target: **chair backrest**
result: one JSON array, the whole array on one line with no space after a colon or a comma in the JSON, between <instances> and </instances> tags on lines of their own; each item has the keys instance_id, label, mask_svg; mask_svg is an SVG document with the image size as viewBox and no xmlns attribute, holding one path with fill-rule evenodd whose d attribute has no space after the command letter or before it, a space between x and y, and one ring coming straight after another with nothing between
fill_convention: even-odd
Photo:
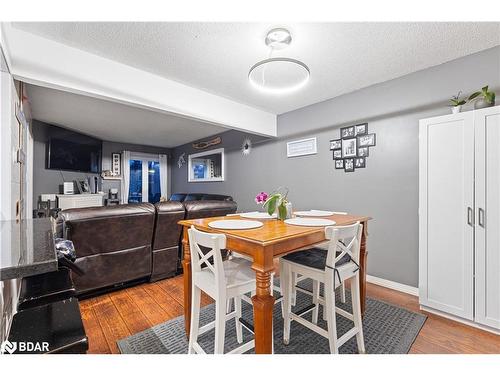
<instances>
[{"instance_id":1,"label":"chair backrest","mask_svg":"<svg viewBox=\"0 0 500 375\"><path fill-rule=\"evenodd\" d=\"M208 271L213 273L215 277L216 283L225 283L225 278L221 250L226 249L226 236L223 234L208 233L197 230L193 225L188 231L191 260L191 265L193 276L202 271L202 267L205 266ZM203 251L200 247L201 246L207 250Z\"/></svg>"},{"instance_id":2,"label":"chair backrest","mask_svg":"<svg viewBox=\"0 0 500 375\"><path fill-rule=\"evenodd\" d=\"M354 224L345 226L331 226L325 228L325 236L330 241L328 249L328 253L326 263L327 267L335 268L335 264L347 254L357 263L359 264L359 259L361 240L363 225L358 222ZM336 255L339 250L340 254Z\"/></svg>"}]
</instances>

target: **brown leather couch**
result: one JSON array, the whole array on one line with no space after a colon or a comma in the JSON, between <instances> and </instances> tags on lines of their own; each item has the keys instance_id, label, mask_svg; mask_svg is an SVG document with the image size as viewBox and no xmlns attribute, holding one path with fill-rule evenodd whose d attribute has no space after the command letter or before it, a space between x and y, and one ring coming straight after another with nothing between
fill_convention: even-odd
<instances>
[{"instance_id":1,"label":"brown leather couch","mask_svg":"<svg viewBox=\"0 0 500 375\"><path fill-rule=\"evenodd\" d=\"M183 203L174 201L162 202L155 205L144 203L102 207L95 207L64 210L58 214L56 235L73 241L77 256L76 263L86 271L83 276L74 275L75 286L78 294L85 294L103 288L110 288L141 279L153 281L173 276L180 271L182 227L176 223L183 219L191 219L226 215L237 211L237 203L231 200L201 200L197 201L187 201Z\"/></svg>"},{"instance_id":2,"label":"brown leather couch","mask_svg":"<svg viewBox=\"0 0 500 375\"><path fill-rule=\"evenodd\" d=\"M155 205L156 211L156 219L153 242L152 257L152 264L151 281L155 281L161 279L174 276L178 270L179 262L179 238L181 234L182 227L176 223L185 218L185 209L182 203L173 201L158 203Z\"/></svg>"},{"instance_id":3,"label":"brown leather couch","mask_svg":"<svg viewBox=\"0 0 500 375\"><path fill-rule=\"evenodd\" d=\"M128 281L149 277L151 274L152 254L151 248L156 215L154 205L147 203L114 206L71 209L60 212L58 217L64 237L74 242L77 257L76 264L84 270L85 274L81 276L72 275L78 295L100 288L124 283Z\"/></svg>"}]
</instances>

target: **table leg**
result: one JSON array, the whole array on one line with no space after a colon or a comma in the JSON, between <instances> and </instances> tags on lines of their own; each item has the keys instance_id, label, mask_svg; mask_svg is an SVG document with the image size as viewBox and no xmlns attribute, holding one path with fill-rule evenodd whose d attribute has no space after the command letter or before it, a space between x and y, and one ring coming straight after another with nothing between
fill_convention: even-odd
<instances>
[{"instance_id":1,"label":"table leg","mask_svg":"<svg viewBox=\"0 0 500 375\"><path fill-rule=\"evenodd\" d=\"M368 233L367 222L363 222L363 231L361 239L360 250L360 292L361 312L362 316L364 316L366 305L366 276L367 258L368 252L366 248L366 240Z\"/></svg>"},{"instance_id":2,"label":"table leg","mask_svg":"<svg viewBox=\"0 0 500 375\"><path fill-rule=\"evenodd\" d=\"M271 354L273 351L273 310L275 298L270 293L270 284L271 272L256 271L256 294L252 298L254 313L255 345L255 352L258 354Z\"/></svg>"},{"instance_id":3,"label":"table leg","mask_svg":"<svg viewBox=\"0 0 500 375\"><path fill-rule=\"evenodd\" d=\"M184 293L184 309L185 331L188 338L190 331L191 309L191 294L192 290L191 277L192 277L191 270L191 264L188 233L188 228L184 226L183 233L183 238L182 242L183 248L183 271Z\"/></svg>"}]
</instances>

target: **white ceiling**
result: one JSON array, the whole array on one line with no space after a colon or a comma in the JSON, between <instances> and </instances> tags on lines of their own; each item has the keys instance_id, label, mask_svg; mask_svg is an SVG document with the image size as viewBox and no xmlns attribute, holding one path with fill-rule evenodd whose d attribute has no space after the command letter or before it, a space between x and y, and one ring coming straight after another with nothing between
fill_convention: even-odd
<instances>
[{"instance_id":1,"label":"white ceiling","mask_svg":"<svg viewBox=\"0 0 500 375\"><path fill-rule=\"evenodd\" d=\"M279 114L381 82L385 81L492 47L500 44L500 23L309 23L287 24L237 23L83 23L65 22L61 23L13 23L14 27L174 80L274 113ZM284 50L275 52L273 56L284 56L296 58L307 64L312 72L309 84L298 92L278 96L260 93L250 86L247 77L249 68L258 61L268 57L269 51L263 42L267 31L276 26L285 26L291 31L293 39L291 46Z\"/></svg>"},{"instance_id":2,"label":"white ceiling","mask_svg":"<svg viewBox=\"0 0 500 375\"><path fill-rule=\"evenodd\" d=\"M109 141L130 143L170 148L223 132L228 129L207 123L117 103L62 91L32 85L28 85L27 91L31 106L33 118L43 122L62 126Z\"/></svg>"}]
</instances>

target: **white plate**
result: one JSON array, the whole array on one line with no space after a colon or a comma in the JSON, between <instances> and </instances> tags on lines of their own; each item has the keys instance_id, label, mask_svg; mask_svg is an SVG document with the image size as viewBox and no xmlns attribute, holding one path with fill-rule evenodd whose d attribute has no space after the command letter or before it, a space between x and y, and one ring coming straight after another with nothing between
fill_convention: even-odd
<instances>
[{"instance_id":1,"label":"white plate","mask_svg":"<svg viewBox=\"0 0 500 375\"><path fill-rule=\"evenodd\" d=\"M209 223L208 226L215 229L235 230L252 229L262 227L263 223L258 221L252 220L217 220Z\"/></svg>"},{"instance_id":2,"label":"white plate","mask_svg":"<svg viewBox=\"0 0 500 375\"><path fill-rule=\"evenodd\" d=\"M331 211L313 210L309 210L311 211L300 211L294 212L296 216L311 217L318 217L331 216L335 213Z\"/></svg>"},{"instance_id":3,"label":"white plate","mask_svg":"<svg viewBox=\"0 0 500 375\"><path fill-rule=\"evenodd\" d=\"M275 213L272 215L270 215L266 212L249 212L245 213L241 213L240 216L244 218L253 219L272 219L277 217L276 213Z\"/></svg>"},{"instance_id":4,"label":"white plate","mask_svg":"<svg viewBox=\"0 0 500 375\"><path fill-rule=\"evenodd\" d=\"M312 227L323 226L331 226L336 224L336 222L332 220L316 218L294 218L285 220L286 225L287 224L301 226L308 226Z\"/></svg>"}]
</instances>

